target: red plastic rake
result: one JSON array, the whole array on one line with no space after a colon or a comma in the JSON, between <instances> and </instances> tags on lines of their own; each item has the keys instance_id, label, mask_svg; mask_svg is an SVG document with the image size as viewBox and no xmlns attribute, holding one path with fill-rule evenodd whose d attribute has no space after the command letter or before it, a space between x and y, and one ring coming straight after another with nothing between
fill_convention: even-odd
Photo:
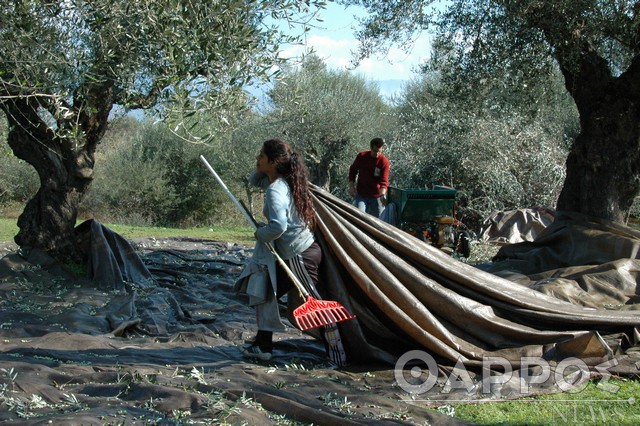
<instances>
[{"instance_id":1,"label":"red plastic rake","mask_svg":"<svg viewBox=\"0 0 640 426\"><path fill-rule=\"evenodd\" d=\"M271 243L267 243L268 248L293 282L300 294L307 301L293 311L293 315L297 325L301 330L305 330L328 325L355 318L339 302L320 300L312 297L281 257L277 253L275 249ZM246 207L237 200L202 154L200 158L217 180L227 194L236 205L254 229L257 229L256 221L251 215Z\"/></svg>"},{"instance_id":2,"label":"red plastic rake","mask_svg":"<svg viewBox=\"0 0 640 426\"><path fill-rule=\"evenodd\" d=\"M307 301L293 311L294 318L298 326L301 330L305 330L327 325L355 318L340 303L333 301L318 300L310 296L307 296Z\"/></svg>"}]
</instances>

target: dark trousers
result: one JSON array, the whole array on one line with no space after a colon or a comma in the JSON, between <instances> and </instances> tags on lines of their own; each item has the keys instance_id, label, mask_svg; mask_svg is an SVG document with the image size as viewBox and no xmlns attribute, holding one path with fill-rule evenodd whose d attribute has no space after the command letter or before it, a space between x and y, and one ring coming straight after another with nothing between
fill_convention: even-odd
<instances>
[{"instance_id":1,"label":"dark trousers","mask_svg":"<svg viewBox=\"0 0 640 426\"><path fill-rule=\"evenodd\" d=\"M300 255L284 261L289 268L303 285L306 287L308 292L311 292L310 287L315 289L319 278L319 268L322 257L322 252L318 243L314 242L311 246ZM277 278L277 298L282 297L294 287L292 280L278 262L276 262Z\"/></svg>"}]
</instances>

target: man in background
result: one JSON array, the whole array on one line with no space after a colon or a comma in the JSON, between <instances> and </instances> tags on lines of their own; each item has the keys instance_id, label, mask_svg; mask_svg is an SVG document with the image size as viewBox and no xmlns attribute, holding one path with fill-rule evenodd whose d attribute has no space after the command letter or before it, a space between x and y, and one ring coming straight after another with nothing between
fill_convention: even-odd
<instances>
[{"instance_id":1,"label":"man in background","mask_svg":"<svg viewBox=\"0 0 640 426\"><path fill-rule=\"evenodd\" d=\"M355 197L354 205L359 209L378 218L387 204L387 192L389 181L390 162L382 153L384 145L384 138L373 138L370 143L370 150L363 151L358 154L349 169L348 177L350 194Z\"/></svg>"}]
</instances>

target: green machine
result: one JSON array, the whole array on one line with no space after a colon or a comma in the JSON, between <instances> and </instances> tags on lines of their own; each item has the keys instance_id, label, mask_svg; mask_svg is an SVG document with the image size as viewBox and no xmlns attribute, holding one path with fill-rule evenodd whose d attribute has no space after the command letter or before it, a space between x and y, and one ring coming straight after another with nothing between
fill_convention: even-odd
<instances>
[{"instance_id":1,"label":"green machine","mask_svg":"<svg viewBox=\"0 0 640 426\"><path fill-rule=\"evenodd\" d=\"M442 216L450 216L455 217L455 206L457 190L441 186L436 186L431 190L409 189L401 189L394 187L389 187L389 201L395 204L398 223L422 223L433 220L437 217Z\"/></svg>"},{"instance_id":2,"label":"green machine","mask_svg":"<svg viewBox=\"0 0 640 426\"><path fill-rule=\"evenodd\" d=\"M471 234L461 222L456 219L456 204L457 190L449 187L441 186L434 186L433 189L402 189L395 187L389 187L388 191L389 201L395 208L396 226L405 231L451 254L456 252L464 257L470 256L470 242Z\"/></svg>"}]
</instances>

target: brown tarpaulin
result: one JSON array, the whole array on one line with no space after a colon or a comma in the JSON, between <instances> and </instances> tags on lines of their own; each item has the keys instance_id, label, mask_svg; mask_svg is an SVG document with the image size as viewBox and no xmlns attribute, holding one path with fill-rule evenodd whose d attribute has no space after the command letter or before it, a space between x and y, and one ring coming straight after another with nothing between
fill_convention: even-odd
<instances>
[{"instance_id":1,"label":"brown tarpaulin","mask_svg":"<svg viewBox=\"0 0 640 426\"><path fill-rule=\"evenodd\" d=\"M485 377L479 368L487 355L504 357L517 369L522 355L543 356L552 364L568 356L579 357L592 366L614 358L618 363L607 371L623 374L636 374L639 314L637 308L638 233L608 224L557 220L538 245L508 246L500 255L509 259L489 265L496 275L463 263L320 190L314 189L319 222L318 235L325 251L323 284L326 298L342 302L358 318L340 323L342 336L351 364L339 369L327 362L322 344L292 327L275 335L274 357L267 364L246 361L237 347L256 332L254 313L232 287L252 249L236 245L186 239L133 241L133 245L95 222L83 226L90 235L90 280L78 278L41 253L8 252L0 261L0 404L0 422L7 424L141 424L173 422L279 424L278 416L314 424L457 424L455 420L427 409L454 400L490 400L523 396L521 372L487 391L476 384ZM413 349L438 359L439 382L423 394L411 395L401 384L395 362ZM453 387L442 380L466 368L475 384ZM562 391L551 379L528 388L529 394ZM590 298L573 298L579 286ZM588 377L578 375L574 383L583 383Z\"/></svg>"},{"instance_id":2,"label":"brown tarpaulin","mask_svg":"<svg viewBox=\"0 0 640 426\"><path fill-rule=\"evenodd\" d=\"M323 191L314 189L323 245L334 255L327 256L331 275L326 281L331 288L327 298L339 300L358 317L358 321L340 323L354 359L394 360L410 349L424 349L447 364L477 365L486 356L504 357L516 365L523 356L552 356L559 360L570 341L592 342L591 336L597 333L597 339L615 334L614 346L595 349L588 345L581 354L572 346L571 354L596 361L636 345L640 315L637 310L638 250L640 243L637 232L612 224L579 222L573 217L557 220L548 232L555 236L550 239L540 239L536 253L524 252L516 263L495 265L494 269L517 276L532 272L531 267L520 273L516 266L535 264L537 274L548 265L575 267L568 272L578 276L577 266L589 261L605 263L614 259L627 265L599 278L628 296L627 303L613 310L608 302L610 290L600 294L595 286L589 287L593 299L603 302L598 307L575 304L539 291L541 285L522 285L453 259L439 250L385 223L359 211L349 204ZM508 257L518 252L519 245L514 245L509 253L505 247L502 255ZM590 274L591 264L581 271ZM620 332L627 336L620 342Z\"/></svg>"},{"instance_id":3,"label":"brown tarpaulin","mask_svg":"<svg viewBox=\"0 0 640 426\"><path fill-rule=\"evenodd\" d=\"M551 224L552 224L555 218L555 210L547 207L539 207L535 208L527 208L505 211L497 211L492 213L483 221L478 238L480 241L503 245L535 240L539 234Z\"/></svg>"}]
</instances>

